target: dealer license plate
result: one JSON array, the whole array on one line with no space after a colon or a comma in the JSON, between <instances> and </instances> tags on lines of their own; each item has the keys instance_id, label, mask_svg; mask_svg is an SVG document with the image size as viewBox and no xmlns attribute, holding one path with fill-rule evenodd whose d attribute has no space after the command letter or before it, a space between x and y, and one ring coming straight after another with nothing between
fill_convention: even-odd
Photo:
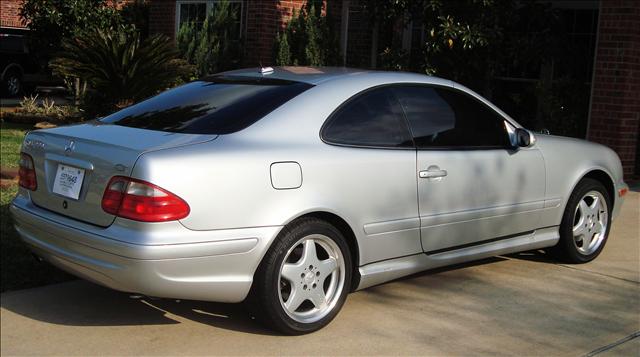
<instances>
[{"instance_id":1,"label":"dealer license plate","mask_svg":"<svg viewBox=\"0 0 640 357\"><path fill-rule=\"evenodd\" d=\"M62 164L59 164L55 178L53 189L53 192L61 195L67 197L77 200L79 197L84 177L85 171L84 169L74 167Z\"/></svg>"}]
</instances>

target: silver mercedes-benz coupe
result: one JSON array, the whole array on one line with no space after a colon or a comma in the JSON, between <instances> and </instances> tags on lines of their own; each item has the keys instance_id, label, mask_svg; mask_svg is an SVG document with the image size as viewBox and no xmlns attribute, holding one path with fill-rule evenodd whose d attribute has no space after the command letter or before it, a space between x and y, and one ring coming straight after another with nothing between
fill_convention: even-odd
<instances>
[{"instance_id":1,"label":"silver mercedes-benz coupe","mask_svg":"<svg viewBox=\"0 0 640 357\"><path fill-rule=\"evenodd\" d=\"M23 142L20 166L20 189L11 206L17 231L37 256L78 276L117 290L159 297L245 303L261 321L286 334L313 332L329 323L341 309L348 293L424 270L497 255L544 248L570 263L592 261L602 250L628 187L623 181L620 159L611 149L587 141L531 133L481 96L452 81L418 74L333 68L284 67L249 69L221 73L175 88L98 120L74 125L30 132Z\"/></svg>"}]
</instances>

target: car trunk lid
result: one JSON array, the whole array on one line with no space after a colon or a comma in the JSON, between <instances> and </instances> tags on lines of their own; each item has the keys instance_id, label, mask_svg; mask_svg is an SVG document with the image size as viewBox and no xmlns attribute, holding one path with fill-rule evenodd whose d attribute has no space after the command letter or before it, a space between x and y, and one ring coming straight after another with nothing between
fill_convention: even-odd
<instances>
[{"instance_id":1,"label":"car trunk lid","mask_svg":"<svg viewBox=\"0 0 640 357\"><path fill-rule=\"evenodd\" d=\"M108 226L114 221L115 216L104 211L101 206L102 197L109 179L116 175L129 176L138 157L146 152L199 143L214 140L217 135L203 135L174 133L141 129L115 125L107 125L96 122L29 132L22 150L32 156L36 171L37 189L31 192L31 199L38 206L75 219L100 226ZM71 182L72 190L60 189L67 183L61 183L61 177L67 170L58 174L61 165L65 167L73 174L83 172L83 175L76 175L77 184ZM74 198L73 189L77 191Z\"/></svg>"}]
</instances>

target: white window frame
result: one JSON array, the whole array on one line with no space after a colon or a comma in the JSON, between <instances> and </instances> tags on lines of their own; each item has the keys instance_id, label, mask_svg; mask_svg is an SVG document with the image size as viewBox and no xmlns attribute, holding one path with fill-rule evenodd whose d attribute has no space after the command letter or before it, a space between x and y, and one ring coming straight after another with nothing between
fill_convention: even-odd
<instances>
[{"instance_id":1,"label":"white window frame","mask_svg":"<svg viewBox=\"0 0 640 357\"><path fill-rule=\"evenodd\" d=\"M182 4L206 4L206 14L207 16L213 8L214 3L221 1L219 0L176 0L175 20L175 24L174 35L177 36L179 30L180 24L180 10ZM240 32L239 30L241 40L244 33L243 29L244 23L244 0L229 0L229 3L240 3Z\"/></svg>"}]
</instances>

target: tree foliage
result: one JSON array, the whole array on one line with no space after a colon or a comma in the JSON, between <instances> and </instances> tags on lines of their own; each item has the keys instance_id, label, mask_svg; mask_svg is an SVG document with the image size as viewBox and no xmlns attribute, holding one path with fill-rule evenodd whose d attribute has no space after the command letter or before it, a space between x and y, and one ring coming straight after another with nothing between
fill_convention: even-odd
<instances>
[{"instance_id":1,"label":"tree foliage","mask_svg":"<svg viewBox=\"0 0 640 357\"><path fill-rule=\"evenodd\" d=\"M491 71L491 67L494 63L495 45L502 41L504 29L514 8L512 0L462 0L452 1L430 0L370 0L367 5L374 22L404 27L411 23L424 27L425 35L421 45L423 57L410 64L408 56L402 54L398 46L384 48L382 63L390 63L395 67L403 67L402 69L416 69L429 74L443 75L456 80L469 80L470 74L474 75ZM469 62L469 58L482 60Z\"/></svg>"},{"instance_id":2,"label":"tree foliage","mask_svg":"<svg viewBox=\"0 0 640 357\"><path fill-rule=\"evenodd\" d=\"M62 49L58 55L50 64L55 74L65 77L78 78L87 83L91 90L85 100L85 104L97 113L105 113L152 95L174 84L176 80L188 70L184 62L178 59L177 52L169 39L161 35L155 35L143 40L137 31L128 31L126 27L120 26L105 30L97 28L89 29L72 39L63 40ZM103 105L96 106L97 102Z\"/></svg>"},{"instance_id":3,"label":"tree foliage","mask_svg":"<svg viewBox=\"0 0 640 357\"><path fill-rule=\"evenodd\" d=\"M330 28L327 16L321 16L321 8L316 8L314 1L309 1L305 7L300 11L294 13L284 32L277 35L274 48L274 60L277 65L306 65L313 66L336 65L339 58L337 40Z\"/></svg>"},{"instance_id":4,"label":"tree foliage","mask_svg":"<svg viewBox=\"0 0 640 357\"><path fill-rule=\"evenodd\" d=\"M33 42L32 48L42 56L47 56L59 49L63 39L79 36L93 27L104 28L121 25L123 21L115 7L107 6L106 0L25 0L21 9L22 21L30 27L30 36Z\"/></svg>"},{"instance_id":5,"label":"tree foliage","mask_svg":"<svg viewBox=\"0 0 640 357\"><path fill-rule=\"evenodd\" d=\"M177 35L177 45L180 55L191 64L195 65L198 77L234 68L239 63L241 54L241 44L239 39L233 38L233 29L236 23L238 14L234 12L229 1L216 2L211 12L207 15L202 25L188 22L181 25Z\"/></svg>"},{"instance_id":6,"label":"tree foliage","mask_svg":"<svg viewBox=\"0 0 640 357\"><path fill-rule=\"evenodd\" d=\"M145 0L135 0L128 2L120 9L119 14L121 18L121 23L131 25L140 33L143 39L149 37L149 3Z\"/></svg>"},{"instance_id":7,"label":"tree foliage","mask_svg":"<svg viewBox=\"0 0 640 357\"><path fill-rule=\"evenodd\" d=\"M424 37L420 47L422 57L412 58L401 50L395 40L381 52L382 65L388 68L419 71L442 76L463 82L478 89L482 89L482 83L487 83L491 76L502 72L506 69L534 67L539 68L540 62L549 59L565 62L576 60L568 55L566 37L557 13L548 4L533 0L517 3L512 0L464 0L452 1L430 0L370 0L367 6L373 21L401 28L411 24L424 27Z\"/></svg>"},{"instance_id":8,"label":"tree foliage","mask_svg":"<svg viewBox=\"0 0 640 357\"><path fill-rule=\"evenodd\" d=\"M110 1L102 0L24 0L21 10L22 21L30 27L29 35L31 43L30 52L42 63L48 62L58 54L62 59L69 54L60 52L65 43L71 43L76 39L88 39L96 30L105 31L113 30L123 32L120 35L146 38L148 34L148 6L144 0L137 0L129 2L119 8L115 7ZM88 99L83 97L89 84L80 77L74 76L70 72L64 71L58 66L55 74L61 76L78 101Z\"/></svg>"},{"instance_id":9,"label":"tree foliage","mask_svg":"<svg viewBox=\"0 0 640 357\"><path fill-rule=\"evenodd\" d=\"M366 5L372 21L381 27L404 30L410 24L423 30L419 49L415 51L415 41L410 53L402 50L396 35L390 35L383 44L379 59L383 68L397 70L411 70L453 79L491 98L494 91L504 91L496 99L499 104L522 123L532 128L548 128L556 133L583 136L586 125L583 119L588 109L589 93L585 73L590 73L591 57L578 42L572 41L567 31L573 23L566 24L560 9L552 7L549 2L540 0L458 0L454 1L434 0L369 0ZM526 79L515 87L512 80L509 85L495 80L500 77L514 79Z\"/></svg>"}]
</instances>

